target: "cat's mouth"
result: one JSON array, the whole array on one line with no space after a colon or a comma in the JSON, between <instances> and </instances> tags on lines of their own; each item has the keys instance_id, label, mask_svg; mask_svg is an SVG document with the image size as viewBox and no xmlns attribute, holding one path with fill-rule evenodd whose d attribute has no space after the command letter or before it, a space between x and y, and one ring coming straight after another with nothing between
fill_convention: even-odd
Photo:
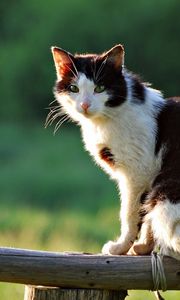
<instances>
[{"instance_id":1,"label":"cat's mouth","mask_svg":"<svg viewBox=\"0 0 180 300\"><path fill-rule=\"evenodd\" d=\"M91 118L95 116L96 115L92 112L88 111L84 111L80 113L82 114L82 115L87 118Z\"/></svg>"},{"instance_id":2,"label":"cat's mouth","mask_svg":"<svg viewBox=\"0 0 180 300\"><path fill-rule=\"evenodd\" d=\"M93 116L95 114L94 111L93 111L91 106L89 102L81 102L80 105L80 113L86 117L89 118Z\"/></svg>"},{"instance_id":3,"label":"cat's mouth","mask_svg":"<svg viewBox=\"0 0 180 300\"><path fill-rule=\"evenodd\" d=\"M101 114L103 113L98 112L97 107L96 109L94 108L93 107L88 101L84 101L80 103L79 109L78 109L81 114L86 118L91 119L101 119L105 117Z\"/></svg>"}]
</instances>

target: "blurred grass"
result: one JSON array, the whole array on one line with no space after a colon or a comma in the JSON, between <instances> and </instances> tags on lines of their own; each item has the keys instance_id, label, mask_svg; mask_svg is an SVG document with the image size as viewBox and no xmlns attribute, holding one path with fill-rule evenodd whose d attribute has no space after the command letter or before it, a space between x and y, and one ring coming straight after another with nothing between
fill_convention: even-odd
<instances>
[{"instance_id":1,"label":"blurred grass","mask_svg":"<svg viewBox=\"0 0 180 300\"><path fill-rule=\"evenodd\" d=\"M51 130L45 130L42 125L31 127L21 127L13 125L5 126L1 125L0 131L1 143L0 156L1 164L0 187L2 202L12 204L19 203L47 209L68 208L85 210L92 213L103 207L102 204L107 206L117 195L113 185L102 171L95 167L83 149L78 130L73 128L62 128L60 132L54 137ZM104 183L106 187L104 190Z\"/></svg>"},{"instance_id":2,"label":"blurred grass","mask_svg":"<svg viewBox=\"0 0 180 300\"><path fill-rule=\"evenodd\" d=\"M22 126L13 124L1 124L0 129L1 146L0 153L1 172L0 177L0 245L3 246L55 251L73 251L100 252L102 245L106 240L115 238L119 233L119 224L118 220L119 208L118 194L114 185L102 171L98 169L88 156L83 149L78 129L64 126L54 138L52 134L52 129L44 130L42 124L38 124ZM0 283L0 300L9 299L16 300L23 299L24 286L20 285ZM154 295L149 292L130 291L130 299L138 300L145 299L154 299ZM179 299L180 292L170 292L165 294L167 299Z\"/></svg>"}]
</instances>

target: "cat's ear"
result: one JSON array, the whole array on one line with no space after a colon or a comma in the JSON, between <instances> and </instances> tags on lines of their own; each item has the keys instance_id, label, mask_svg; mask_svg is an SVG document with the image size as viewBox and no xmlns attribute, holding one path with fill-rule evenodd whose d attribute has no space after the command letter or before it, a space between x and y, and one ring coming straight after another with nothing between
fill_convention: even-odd
<instances>
[{"instance_id":1,"label":"cat's ear","mask_svg":"<svg viewBox=\"0 0 180 300\"><path fill-rule=\"evenodd\" d=\"M119 44L115 46L105 53L103 54L103 58L108 62L114 65L116 67L114 68L119 68L123 66L124 64L124 49L122 45L120 44Z\"/></svg>"},{"instance_id":2,"label":"cat's ear","mask_svg":"<svg viewBox=\"0 0 180 300\"><path fill-rule=\"evenodd\" d=\"M64 75L70 72L71 72L73 76L74 72L74 68L75 66L73 60L73 55L60 48L56 47L51 47L51 50L52 52L55 65L57 74L57 78L60 80Z\"/></svg>"}]
</instances>

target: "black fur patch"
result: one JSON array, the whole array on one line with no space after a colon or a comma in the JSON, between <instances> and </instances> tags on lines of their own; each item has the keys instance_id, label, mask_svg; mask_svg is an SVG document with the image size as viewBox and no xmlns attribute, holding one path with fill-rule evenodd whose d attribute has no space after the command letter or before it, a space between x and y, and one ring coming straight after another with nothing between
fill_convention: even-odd
<instances>
[{"instance_id":1,"label":"black fur patch","mask_svg":"<svg viewBox=\"0 0 180 300\"><path fill-rule=\"evenodd\" d=\"M59 93L67 91L69 86L73 80L75 78L70 74L66 76L62 79L63 80L58 81L55 86L55 91L57 91Z\"/></svg>"},{"instance_id":2,"label":"black fur patch","mask_svg":"<svg viewBox=\"0 0 180 300\"><path fill-rule=\"evenodd\" d=\"M138 230L139 232L141 228L143 223L143 220L147 212L146 211L144 208L144 203L145 205L148 196L148 192L146 191L141 195L140 200L141 207L139 211L139 221L137 225L138 226Z\"/></svg>"},{"instance_id":3,"label":"black fur patch","mask_svg":"<svg viewBox=\"0 0 180 300\"><path fill-rule=\"evenodd\" d=\"M160 112L158 116L157 117L157 126L158 130L156 136L156 141L155 154L157 155L163 144L169 145L173 142L176 142L175 143L174 147L177 148L178 142L178 137L180 125L180 97L175 97L166 100L166 104Z\"/></svg>"},{"instance_id":4,"label":"black fur patch","mask_svg":"<svg viewBox=\"0 0 180 300\"><path fill-rule=\"evenodd\" d=\"M138 104L144 103L145 99L145 89L144 85L143 85L138 77L134 76L132 78L132 96L136 103L140 103Z\"/></svg>"},{"instance_id":5,"label":"black fur patch","mask_svg":"<svg viewBox=\"0 0 180 300\"><path fill-rule=\"evenodd\" d=\"M62 79L56 82L55 88L55 92L56 91L59 93L67 91L69 86L75 78L76 71L74 69L73 63L71 66L72 71L69 69L65 70L62 76L61 74L62 78Z\"/></svg>"},{"instance_id":6,"label":"black fur patch","mask_svg":"<svg viewBox=\"0 0 180 300\"><path fill-rule=\"evenodd\" d=\"M153 208L157 202L166 200L167 198L172 203L180 203L180 102L169 99L166 104L162 109L157 118L158 132L157 131L155 154L157 155L162 146L166 148L165 149L162 161L162 165L161 169L159 173L155 179L152 185L152 192L148 195L148 199L147 203L149 206L149 208Z\"/></svg>"},{"instance_id":7,"label":"black fur patch","mask_svg":"<svg viewBox=\"0 0 180 300\"><path fill-rule=\"evenodd\" d=\"M140 199L140 203L143 204L145 203L148 193L149 192L145 192L141 195Z\"/></svg>"},{"instance_id":8,"label":"black fur patch","mask_svg":"<svg viewBox=\"0 0 180 300\"><path fill-rule=\"evenodd\" d=\"M78 72L80 72L86 75L86 77L90 79L90 80L94 80L95 74L95 65L96 55L91 54L93 55L87 54L89 55L85 55L81 56L82 55L76 55L74 59L75 64Z\"/></svg>"},{"instance_id":9,"label":"black fur patch","mask_svg":"<svg viewBox=\"0 0 180 300\"><path fill-rule=\"evenodd\" d=\"M103 160L111 166L114 166L115 162L113 154L112 154L110 149L107 147L105 147L101 149L99 153L101 159Z\"/></svg>"}]
</instances>

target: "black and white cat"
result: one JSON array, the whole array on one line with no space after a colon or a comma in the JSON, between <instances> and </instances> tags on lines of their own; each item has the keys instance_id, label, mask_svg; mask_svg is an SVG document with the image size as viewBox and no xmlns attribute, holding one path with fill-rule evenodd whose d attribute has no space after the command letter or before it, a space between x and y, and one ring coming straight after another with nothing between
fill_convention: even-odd
<instances>
[{"instance_id":1,"label":"black and white cat","mask_svg":"<svg viewBox=\"0 0 180 300\"><path fill-rule=\"evenodd\" d=\"M93 54L73 55L57 47L52 47L52 51L57 74L57 80L54 91L56 99L60 106L55 111L55 116L52 112L48 118L52 119L61 114L60 109L69 116L81 126L82 135L85 146L97 163L118 183L121 196L121 210L120 214L121 226L121 236L115 241L110 241L103 246L102 253L107 254L123 254L127 253L142 254L149 254L156 245L160 245L162 253L180 259L180 104L176 98L165 100L160 92L141 82L139 78L126 70L124 66L124 50L122 45L117 45L101 55ZM135 241L139 235L139 240Z\"/></svg>"}]
</instances>

